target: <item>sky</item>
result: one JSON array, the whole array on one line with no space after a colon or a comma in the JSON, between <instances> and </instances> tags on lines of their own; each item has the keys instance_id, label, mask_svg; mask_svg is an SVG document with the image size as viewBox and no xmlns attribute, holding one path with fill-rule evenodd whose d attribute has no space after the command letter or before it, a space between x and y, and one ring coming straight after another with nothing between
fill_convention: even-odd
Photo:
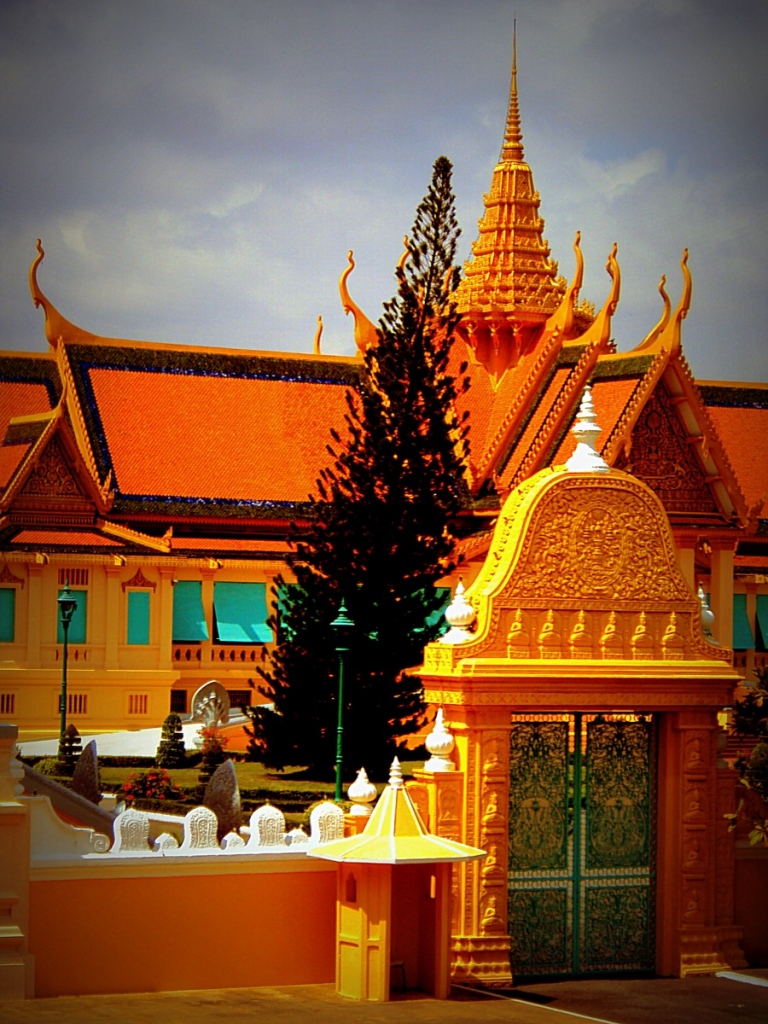
<instances>
[{"instance_id":1,"label":"sky","mask_svg":"<svg viewBox=\"0 0 768 1024\"><path fill-rule=\"evenodd\" d=\"M351 249L357 266L348 283L353 298L374 322L395 289L393 270L438 156L453 162L462 262L468 258L502 141L508 99L513 18L517 19L519 96L526 158L532 168L552 253L566 278L574 274L573 237L580 229L586 265L582 296L601 308L611 285L604 265L616 241L623 288L612 331L621 352L635 347L658 321L662 307L657 287L663 273L674 307L681 292L681 251L688 246L694 301L683 328L683 349L699 379L768 381L768 295L764 241L768 224L768 0L160 0L3 0L0 4L0 349L46 351L42 312L32 306L26 277L39 236L47 254L37 276L44 294L73 323L98 335L180 344L311 352L318 314L324 317L323 352L352 354L353 322L341 310L337 283Z\"/></svg>"}]
</instances>

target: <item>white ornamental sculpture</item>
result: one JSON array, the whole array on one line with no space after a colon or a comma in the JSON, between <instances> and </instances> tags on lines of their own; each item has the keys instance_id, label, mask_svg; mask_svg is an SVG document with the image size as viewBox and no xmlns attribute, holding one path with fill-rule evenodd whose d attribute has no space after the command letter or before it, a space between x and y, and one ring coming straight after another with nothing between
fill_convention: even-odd
<instances>
[{"instance_id":1,"label":"white ornamental sculpture","mask_svg":"<svg viewBox=\"0 0 768 1024\"><path fill-rule=\"evenodd\" d=\"M348 789L347 793L352 805L349 813L354 816L369 817L372 812L371 804L376 799L377 793L376 786L370 782L365 769L361 767L355 780Z\"/></svg>"},{"instance_id":2,"label":"white ornamental sculpture","mask_svg":"<svg viewBox=\"0 0 768 1024\"><path fill-rule=\"evenodd\" d=\"M697 595L701 605L701 622L703 631L706 636L711 639L711 631L715 620L715 616L710 607L708 597L704 590L703 585L700 583L698 588Z\"/></svg>"},{"instance_id":3,"label":"white ornamental sculpture","mask_svg":"<svg viewBox=\"0 0 768 1024\"><path fill-rule=\"evenodd\" d=\"M445 617L451 628L440 638L440 642L447 644L457 644L472 639L473 634L469 627L473 624L476 618L476 612L474 608L465 597L465 588L460 578L452 600L445 612Z\"/></svg>"},{"instance_id":4,"label":"white ornamental sculpture","mask_svg":"<svg viewBox=\"0 0 768 1024\"><path fill-rule=\"evenodd\" d=\"M572 432L578 441L577 446L572 456L566 461L566 469L570 472L589 472L606 473L610 471L610 467L596 450L596 442L602 429L597 425L590 387L586 386L584 390L580 407Z\"/></svg>"},{"instance_id":5,"label":"white ornamental sculpture","mask_svg":"<svg viewBox=\"0 0 768 1024\"><path fill-rule=\"evenodd\" d=\"M426 738L425 745L431 756L429 760L424 764L424 770L433 773L455 771L455 766L450 756L455 744L454 738L444 723L443 710L440 706L436 715L432 732Z\"/></svg>"}]
</instances>

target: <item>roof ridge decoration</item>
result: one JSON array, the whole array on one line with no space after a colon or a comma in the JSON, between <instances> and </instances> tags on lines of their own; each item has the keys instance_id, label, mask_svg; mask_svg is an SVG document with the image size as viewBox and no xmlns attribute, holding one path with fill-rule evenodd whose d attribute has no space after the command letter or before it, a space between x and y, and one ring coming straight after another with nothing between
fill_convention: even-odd
<instances>
[{"instance_id":1,"label":"roof ridge decoration","mask_svg":"<svg viewBox=\"0 0 768 1024\"><path fill-rule=\"evenodd\" d=\"M0 498L0 509L6 511L23 487L41 453L50 441L63 414L63 404L68 386L66 381L62 381L62 393L59 401L55 407L48 412L41 414L41 419L47 421L37 437L31 444L12 477L8 482Z\"/></svg>"},{"instance_id":2,"label":"roof ridge decoration","mask_svg":"<svg viewBox=\"0 0 768 1024\"><path fill-rule=\"evenodd\" d=\"M339 289L342 307L346 315L353 314L355 325L354 336L359 355L364 355L368 348L378 345L378 331L375 326L350 296L347 285L347 280L356 266L353 256L353 250L348 250L348 265L342 273L339 282ZM408 251L406 247L406 256Z\"/></svg>"},{"instance_id":3,"label":"roof ridge decoration","mask_svg":"<svg viewBox=\"0 0 768 1024\"><path fill-rule=\"evenodd\" d=\"M665 351L671 356L680 352L681 346L682 321L685 319L690 308L692 297L692 277L688 264L689 250L684 247L680 264L683 277L683 287L678 305L673 316L670 316L671 304L665 290L666 278L663 274L658 288L665 306L659 322L632 352L644 352Z\"/></svg>"},{"instance_id":4,"label":"roof ridge decoration","mask_svg":"<svg viewBox=\"0 0 768 1024\"><path fill-rule=\"evenodd\" d=\"M97 336L73 324L64 317L60 313L46 297L40 288L37 279L37 270L45 255L40 238L36 242L37 255L30 266L29 275L29 284L33 303L36 308L43 307L45 314L45 335L51 347L54 351L58 348L59 344L71 339L99 341Z\"/></svg>"},{"instance_id":5,"label":"roof ridge decoration","mask_svg":"<svg viewBox=\"0 0 768 1024\"><path fill-rule=\"evenodd\" d=\"M98 468L88 429L80 403L66 345L62 344L56 350L57 363L63 387L60 402L67 411L76 442L89 472L105 503L111 505L110 494L113 499L113 472L109 470L103 482L100 478Z\"/></svg>"},{"instance_id":6,"label":"roof ridge decoration","mask_svg":"<svg viewBox=\"0 0 768 1024\"><path fill-rule=\"evenodd\" d=\"M610 331L612 318L615 313L620 299L621 277L620 268L617 258L618 244L614 242L605 266L606 271L611 279L611 286L605 302L600 312L587 330L579 337L571 340L571 344L584 344L595 346L602 351L611 351L610 340Z\"/></svg>"},{"instance_id":7,"label":"roof ridge decoration","mask_svg":"<svg viewBox=\"0 0 768 1024\"><path fill-rule=\"evenodd\" d=\"M165 554L169 554L171 550L170 540L165 537L159 538L147 535L124 525L101 519L97 521L97 526L105 535Z\"/></svg>"},{"instance_id":8,"label":"roof ridge decoration","mask_svg":"<svg viewBox=\"0 0 768 1024\"><path fill-rule=\"evenodd\" d=\"M545 328L547 332L558 330L565 340L570 340L573 332L577 300L583 283L584 259L580 248L581 232L577 230L573 244L573 248L576 259L576 267L573 279L567 289L560 305L546 323Z\"/></svg>"}]
</instances>

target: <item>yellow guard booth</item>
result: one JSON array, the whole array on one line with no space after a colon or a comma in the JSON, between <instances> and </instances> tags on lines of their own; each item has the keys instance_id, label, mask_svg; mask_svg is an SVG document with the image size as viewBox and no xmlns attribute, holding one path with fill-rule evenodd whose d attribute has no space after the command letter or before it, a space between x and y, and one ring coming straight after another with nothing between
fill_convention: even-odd
<instances>
[{"instance_id":1,"label":"yellow guard booth","mask_svg":"<svg viewBox=\"0 0 768 1024\"><path fill-rule=\"evenodd\" d=\"M428 833L404 785L398 760L394 760L389 781L361 835L330 842L312 850L310 855L338 862L336 991L340 995L359 1000L384 1001L390 999L390 984L393 973L403 989L413 987L446 999L450 990L450 901L452 863L483 859L485 851Z\"/></svg>"}]
</instances>

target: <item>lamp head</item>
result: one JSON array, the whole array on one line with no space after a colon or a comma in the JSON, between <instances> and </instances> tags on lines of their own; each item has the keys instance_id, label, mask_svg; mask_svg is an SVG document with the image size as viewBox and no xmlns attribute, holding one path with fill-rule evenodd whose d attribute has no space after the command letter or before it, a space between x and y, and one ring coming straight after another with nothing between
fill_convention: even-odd
<instances>
[{"instance_id":1,"label":"lamp head","mask_svg":"<svg viewBox=\"0 0 768 1024\"><path fill-rule=\"evenodd\" d=\"M57 599L59 607L62 624L67 625L70 623L77 604L77 600L75 596L69 589L68 579L65 583L65 588L61 593Z\"/></svg>"},{"instance_id":2,"label":"lamp head","mask_svg":"<svg viewBox=\"0 0 768 1024\"><path fill-rule=\"evenodd\" d=\"M342 597L336 618L330 624L339 642L344 641L347 639L351 630L355 624L348 614L345 603Z\"/></svg>"}]
</instances>

